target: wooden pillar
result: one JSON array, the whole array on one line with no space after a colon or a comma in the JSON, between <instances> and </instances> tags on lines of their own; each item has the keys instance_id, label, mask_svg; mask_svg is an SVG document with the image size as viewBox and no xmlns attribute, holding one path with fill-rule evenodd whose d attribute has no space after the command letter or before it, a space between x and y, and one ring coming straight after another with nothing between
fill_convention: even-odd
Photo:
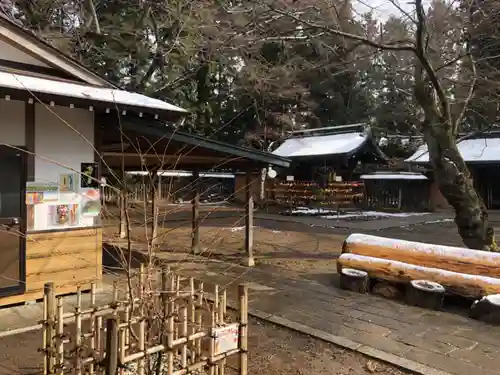
<instances>
[{"instance_id":1,"label":"wooden pillar","mask_svg":"<svg viewBox=\"0 0 500 375\"><path fill-rule=\"evenodd\" d=\"M157 177L158 181L157 188L158 192L157 193L158 200L159 202L162 198L162 178L161 174L158 174Z\"/></svg>"},{"instance_id":2,"label":"wooden pillar","mask_svg":"<svg viewBox=\"0 0 500 375\"><path fill-rule=\"evenodd\" d=\"M193 172L192 191L193 195L192 202L192 244L191 250L193 255L200 254L200 237L199 233L200 217L199 209L200 197L200 187L199 174L198 170Z\"/></svg>"},{"instance_id":3,"label":"wooden pillar","mask_svg":"<svg viewBox=\"0 0 500 375\"><path fill-rule=\"evenodd\" d=\"M160 243L159 235L158 231L159 209L158 207L159 193L155 188L156 178L158 178L158 169L154 168L151 172L150 177L150 185L149 183L150 188L151 200L152 204L151 205L152 223L151 244L153 248L159 247Z\"/></svg>"},{"instance_id":4,"label":"wooden pillar","mask_svg":"<svg viewBox=\"0 0 500 375\"><path fill-rule=\"evenodd\" d=\"M253 222L254 206L252 186L252 180L253 180L251 171L246 171L245 196L246 203L245 222L245 242L246 258L245 265L251 267L255 265L253 253Z\"/></svg>"},{"instance_id":5,"label":"wooden pillar","mask_svg":"<svg viewBox=\"0 0 500 375\"><path fill-rule=\"evenodd\" d=\"M119 232L119 236L121 239L125 238L127 234L126 227L126 211L125 213L126 207L126 193L124 189L121 189L119 195L119 205L120 215Z\"/></svg>"}]
</instances>

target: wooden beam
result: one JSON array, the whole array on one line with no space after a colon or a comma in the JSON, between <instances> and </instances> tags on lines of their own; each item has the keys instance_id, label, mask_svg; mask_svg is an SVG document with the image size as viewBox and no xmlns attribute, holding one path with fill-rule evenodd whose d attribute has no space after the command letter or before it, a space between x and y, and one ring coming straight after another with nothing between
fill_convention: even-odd
<instances>
[{"instance_id":1,"label":"wooden beam","mask_svg":"<svg viewBox=\"0 0 500 375\"><path fill-rule=\"evenodd\" d=\"M27 181L34 181L35 179L35 120L35 105L33 104L25 103L25 142L26 148L28 152L26 158L26 165Z\"/></svg>"},{"instance_id":2,"label":"wooden beam","mask_svg":"<svg viewBox=\"0 0 500 375\"><path fill-rule=\"evenodd\" d=\"M250 267L254 266L255 262L253 254L253 230L254 222L253 218L254 210L254 204L252 186L253 179L253 175L251 171L247 171L246 174L245 195L246 199L245 234L246 265Z\"/></svg>"},{"instance_id":3,"label":"wooden beam","mask_svg":"<svg viewBox=\"0 0 500 375\"><path fill-rule=\"evenodd\" d=\"M62 70L68 74L77 78L87 83L101 87L112 87L110 83L84 67L74 60L66 56L56 49L27 32L20 31L19 27L14 28L10 25L4 25L8 27L0 27L0 39L18 49L53 68ZM4 20L3 22L8 22Z\"/></svg>"},{"instance_id":4,"label":"wooden beam","mask_svg":"<svg viewBox=\"0 0 500 375\"><path fill-rule=\"evenodd\" d=\"M175 164L180 162L185 163L200 163L205 164L222 163L231 161L231 158L227 157L209 156L176 155L167 155L152 153L148 154L130 153L110 152L103 152L104 159L121 158L130 159L137 159L139 162L145 159L154 159L152 162L156 164L165 163L173 163Z\"/></svg>"},{"instance_id":5,"label":"wooden beam","mask_svg":"<svg viewBox=\"0 0 500 375\"><path fill-rule=\"evenodd\" d=\"M194 171L192 179L192 191L193 195L192 202L192 244L191 248L192 254L196 255L200 253L200 236L199 232L200 220L199 204L200 200L200 180L198 171Z\"/></svg>"}]
</instances>

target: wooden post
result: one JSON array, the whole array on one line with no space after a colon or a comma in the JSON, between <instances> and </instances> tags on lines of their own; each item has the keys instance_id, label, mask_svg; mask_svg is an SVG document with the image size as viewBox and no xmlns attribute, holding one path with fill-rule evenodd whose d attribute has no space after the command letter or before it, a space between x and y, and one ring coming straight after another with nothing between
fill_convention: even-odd
<instances>
[{"instance_id":1,"label":"wooden post","mask_svg":"<svg viewBox=\"0 0 500 375\"><path fill-rule=\"evenodd\" d=\"M126 200L125 195L126 193L124 189L120 190L119 200L120 218L119 231L119 235L122 239L126 237L126 214L125 210Z\"/></svg>"},{"instance_id":2,"label":"wooden post","mask_svg":"<svg viewBox=\"0 0 500 375\"><path fill-rule=\"evenodd\" d=\"M400 185L398 188L398 210L401 210L402 208L402 189Z\"/></svg>"},{"instance_id":3,"label":"wooden post","mask_svg":"<svg viewBox=\"0 0 500 375\"><path fill-rule=\"evenodd\" d=\"M162 177L161 173L157 175L157 180L158 178L157 185L157 197L158 201L161 201L163 197L162 190Z\"/></svg>"},{"instance_id":4,"label":"wooden post","mask_svg":"<svg viewBox=\"0 0 500 375\"><path fill-rule=\"evenodd\" d=\"M192 254L196 255L200 253L200 238L199 234L200 216L199 209L200 193L199 172L194 170L193 174L192 189L193 194L192 205Z\"/></svg>"},{"instance_id":5,"label":"wooden post","mask_svg":"<svg viewBox=\"0 0 500 375\"><path fill-rule=\"evenodd\" d=\"M46 368L44 371L46 370L47 374L54 374L55 358L55 334L56 312L56 305L55 288L54 283L51 282L44 285L44 297L46 300L46 307L47 311L46 316L47 316L45 332L45 337L46 347L44 348L46 353Z\"/></svg>"},{"instance_id":6,"label":"wooden post","mask_svg":"<svg viewBox=\"0 0 500 375\"><path fill-rule=\"evenodd\" d=\"M240 351L239 372L240 375L247 375L248 365L248 287L245 285L239 285L238 291L239 297L240 322L239 331L239 347Z\"/></svg>"},{"instance_id":7,"label":"wooden post","mask_svg":"<svg viewBox=\"0 0 500 375\"><path fill-rule=\"evenodd\" d=\"M245 240L246 260L245 265L252 268L255 264L253 253L253 219L254 205L252 187L252 174L249 170L246 173L246 178L245 191L246 201L245 224Z\"/></svg>"},{"instance_id":8,"label":"wooden post","mask_svg":"<svg viewBox=\"0 0 500 375\"><path fill-rule=\"evenodd\" d=\"M119 324L118 319L115 315L114 317L107 319L106 324L107 329L106 336L106 357L105 361L106 375L118 375L118 328Z\"/></svg>"}]
</instances>

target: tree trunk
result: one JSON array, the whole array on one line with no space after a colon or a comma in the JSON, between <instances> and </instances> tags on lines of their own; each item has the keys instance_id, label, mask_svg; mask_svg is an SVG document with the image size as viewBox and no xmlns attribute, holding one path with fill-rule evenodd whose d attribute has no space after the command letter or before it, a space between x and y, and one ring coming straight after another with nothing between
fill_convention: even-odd
<instances>
[{"instance_id":1,"label":"tree trunk","mask_svg":"<svg viewBox=\"0 0 500 375\"><path fill-rule=\"evenodd\" d=\"M437 107L434 95L425 85L425 83L417 84L415 92L417 100L425 113L425 119L422 125L425 140L428 146L430 164L433 168L435 177L441 192L455 211L455 221L460 235L465 245L472 249L496 251L497 247L494 240L494 230L489 226L487 210L481 197L474 188L471 175L457 147L451 118L444 118Z\"/></svg>"}]
</instances>

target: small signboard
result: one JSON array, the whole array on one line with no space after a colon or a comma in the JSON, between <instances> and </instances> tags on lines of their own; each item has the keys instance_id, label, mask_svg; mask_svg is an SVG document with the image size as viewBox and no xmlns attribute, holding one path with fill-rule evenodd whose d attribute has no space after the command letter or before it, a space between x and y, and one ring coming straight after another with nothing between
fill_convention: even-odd
<instances>
[{"instance_id":1,"label":"small signboard","mask_svg":"<svg viewBox=\"0 0 500 375\"><path fill-rule=\"evenodd\" d=\"M239 329L239 323L234 323L225 326L219 327L213 329L213 336L215 340L215 351L214 355L218 355L224 353L237 349L238 349Z\"/></svg>"},{"instance_id":2,"label":"small signboard","mask_svg":"<svg viewBox=\"0 0 500 375\"><path fill-rule=\"evenodd\" d=\"M286 181L289 182L293 182L294 180L294 176L288 175L286 177Z\"/></svg>"}]
</instances>

